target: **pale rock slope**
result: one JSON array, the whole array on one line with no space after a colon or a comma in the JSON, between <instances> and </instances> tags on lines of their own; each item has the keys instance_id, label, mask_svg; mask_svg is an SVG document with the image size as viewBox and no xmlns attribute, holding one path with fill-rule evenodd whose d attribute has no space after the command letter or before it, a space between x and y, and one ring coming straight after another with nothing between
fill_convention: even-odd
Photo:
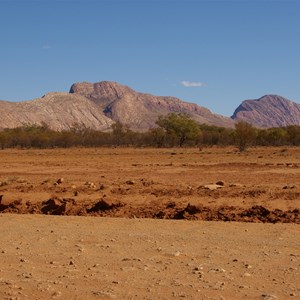
<instances>
[{"instance_id":1,"label":"pale rock slope","mask_svg":"<svg viewBox=\"0 0 300 300\"><path fill-rule=\"evenodd\" d=\"M37 124L35 125L47 124L51 129L58 130L62 130L69 129L75 125L83 125L90 128L100 130L107 130L113 124L112 120L105 116L101 108L90 100L78 94L61 93L55 92L53 93L49 93L42 97L29 101L16 102L0 101L0 128L12 128L24 125L28 125Z\"/></svg>"},{"instance_id":2,"label":"pale rock slope","mask_svg":"<svg viewBox=\"0 0 300 300\"><path fill-rule=\"evenodd\" d=\"M204 124L228 127L233 127L234 122L230 118L215 114L209 110L196 104L186 102L174 97L162 96L156 96L135 91L129 87L115 82L104 81L93 83L86 82L76 83L71 86L70 93L75 94L79 94L88 98L102 108L106 116L110 118L114 121L118 121L132 129L137 130L146 130L155 127L155 123L159 116L165 115L169 113L185 113L191 116L191 118L201 124L206 123Z\"/></svg>"},{"instance_id":3,"label":"pale rock slope","mask_svg":"<svg viewBox=\"0 0 300 300\"><path fill-rule=\"evenodd\" d=\"M266 95L258 99L252 100L247 100L243 101L241 105L236 109L232 117L233 120L238 121L244 121L253 125L257 127L263 128L278 127L284 127L290 125L300 125L300 105L283 97L276 95Z\"/></svg>"}]
</instances>

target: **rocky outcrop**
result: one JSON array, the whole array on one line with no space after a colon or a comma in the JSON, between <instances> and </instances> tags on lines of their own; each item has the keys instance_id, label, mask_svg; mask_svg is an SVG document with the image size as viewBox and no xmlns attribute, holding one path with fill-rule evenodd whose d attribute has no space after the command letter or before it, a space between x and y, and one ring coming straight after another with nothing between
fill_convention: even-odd
<instances>
[{"instance_id":1,"label":"rocky outcrop","mask_svg":"<svg viewBox=\"0 0 300 300\"><path fill-rule=\"evenodd\" d=\"M177 98L173 97L155 96L150 94L140 93L126 86L121 85L115 82L102 81L97 83L88 83L86 82L73 84L69 92L79 94L88 98L102 108L105 115L114 121L118 121L134 130L146 130L155 126L158 117L172 112L189 114L194 120L201 124L204 123L210 125L229 127L233 126L234 122L229 118L219 115L213 113L208 109L192 103L185 102Z\"/></svg>"},{"instance_id":2,"label":"rocky outcrop","mask_svg":"<svg viewBox=\"0 0 300 300\"><path fill-rule=\"evenodd\" d=\"M300 125L300 105L277 95L267 95L255 100L245 100L235 111L231 118L213 113L208 109L195 104L186 102L174 97L162 96L156 96L135 91L129 87L115 82L103 81L95 83L83 82L73 84L69 93L63 93L53 92L35 100L18 102L0 101L0 128L12 128L24 125L37 124L47 124L51 129L58 130L70 129L76 124L103 131L110 130L112 124L118 121L136 131L144 131L154 127L159 116L166 115L173 112L178 113L185 113L200 124L205 124L226 127L233 127L236 121L244 121L261 128L278 127L293 125Z\"/></svg>"},{"instance_id":3,"label":"rocky outcrop","mask_svg":"<svg viewBox=\"0 0 300 300\"><path fill-rule=\"evenodd\" d=\"M247 100L243 101L241 105L236 109L232 117L233 120L238 121L244 121L249 123L257 127L263 128L278 127L284 127L290 125L300 125L300 104L298 104L282 97L277 95L265 95L259 99L253 100Z\"/></svg>"},{"instance_id":4,"label":"rocky outcrop","mask_svg":"<svg viewBox=\"0 0 300 300\"><path fill-rule=\"evenodd\" d=\"M39 125L43 123L47 124L51 129L60 130L69 129L76 124L83 125L90 128L100 130L107 130L113 124L112 120L105 116L101 108L93 102L78 94L60 93L49 93L42 97L30 101L16 102L0 101L0 128L12 128L24 125L28 125L35 124Z\"/></svg>"}]
</instances>

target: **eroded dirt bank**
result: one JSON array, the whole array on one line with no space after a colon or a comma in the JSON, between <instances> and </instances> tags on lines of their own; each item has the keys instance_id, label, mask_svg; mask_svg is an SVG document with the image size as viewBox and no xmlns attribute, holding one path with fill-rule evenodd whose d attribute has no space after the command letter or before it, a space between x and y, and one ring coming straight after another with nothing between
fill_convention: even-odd
<instances>
[{"instance_id":1,"label":"eroded dirt bank","mask_svg":"<svg viewBox=\"0 0 300 300\"><path fill-rule=\"evenodd\" d=\"M65 149L43 150L10 150L0 151L0 213L41 214L93 216L102 216L138 218L176 219L255 222L265 222L276 223L280 222L299 223L300 193L300 148L254 148L242 154L233 148L181 149L127 149Z\"/></svg>"},{"instance_id":2,"label":"eroded dirt bank","mask_svg":"<svg viewBox=\"0 0 300 300\"><path fill-rule=\"evenodd\" d=\"M300 224L300 209L284 211L279 209L269 210L262 206L257 205L247 209L231 206L224 206L216 208L208 207L201 205L193 205L189 204L185 206L182 204L177 204L173 201L165 203L152 203L139 206L134 206L119 202L113 202L102 199L94 203L89 201L88 204L77 203L74 199L52 198L49 200L33 204L29 201L24 204L22 200L17 200L4 204L0 202L0 213L37 214L76 216L90 216L113 217L138 218L171 219L199 220L210 221L227 221L275 223L295 223Z\"/></svg>"}]
</instances>

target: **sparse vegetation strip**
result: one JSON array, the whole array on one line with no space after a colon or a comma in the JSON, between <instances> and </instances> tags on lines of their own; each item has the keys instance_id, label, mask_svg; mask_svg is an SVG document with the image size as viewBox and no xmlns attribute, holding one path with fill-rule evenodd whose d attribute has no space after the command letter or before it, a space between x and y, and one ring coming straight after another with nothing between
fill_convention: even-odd
<instances>
[{"instance_id":1,"label":"sparse vegetation strip","mask_svg":"<svg viewBox=\"0 0 300 300\"><path fill-rule=\"evenodd\" d=\"M0 148L47 148L92 147L108 147L112 146L133 147L160 147L193 146L202 147L216 145L223 146L234 145L238 147L241 152L252 146L300 146L300 126L294 125L280 128L258 129L245 122L239 122L235 124L235 128L226 128L214 126L209 126L204 124L200 125L193 120L186 114L178 114L172 113L168 115L160 117L157 122L157 127L151 129L145 132L135 132L118 122L112 125L111 131L107 132L98 131L88 128L83 125L76 124L68 130L56 131L50 129L46 124L38 125L27 125L11 129L5 129L0 132Z\"/></svg>"}]
</instances>

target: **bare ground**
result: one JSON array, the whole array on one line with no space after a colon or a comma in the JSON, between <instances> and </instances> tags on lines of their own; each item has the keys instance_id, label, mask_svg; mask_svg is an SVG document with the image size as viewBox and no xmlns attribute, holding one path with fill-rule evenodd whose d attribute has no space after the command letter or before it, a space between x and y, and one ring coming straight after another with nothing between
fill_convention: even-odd
<instances>
[{"instance_id":1,"label":"bare ground","mask_svg":"<svg viewBox=\"0 0 300 300\"><path fill-rule=\"evenodd\" d=\"M0 299L110 299L168 299L173 298L208 299L297 299L300 295L299 279L300 235L299 227L300 189L300 148L256 148L240 154L233 148L210 148L203 149L92 149L8 150L0 151L0 221L1 225L0 248ZM96 216L106 216L115 218L100 218Z\"/></svg>"}]
</instances>

